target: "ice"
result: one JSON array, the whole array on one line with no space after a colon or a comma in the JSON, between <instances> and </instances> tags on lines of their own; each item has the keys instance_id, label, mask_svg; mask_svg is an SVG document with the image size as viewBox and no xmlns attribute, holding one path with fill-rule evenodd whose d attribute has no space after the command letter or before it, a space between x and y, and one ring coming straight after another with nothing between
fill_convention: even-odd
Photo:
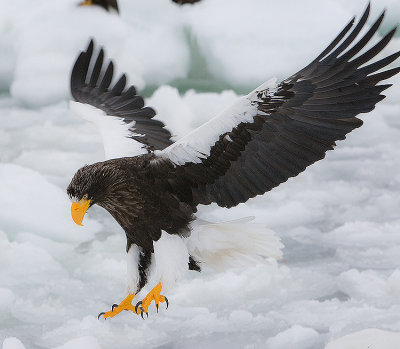
<instances>
[{"instance_id":1,"label":"ice","mask_svg":"<svg viewBox=\"0 0 400 349\"><path fill-rule=\"evenodd\" d=\"M148 104L154 107L158 113L158 118L168 123L168 127L172 132L175 139L178 139L218 114L222 110L233 103L238 96L235 92L230 90L219 93L205 93L197 94L194 90L190 90L181 96L176 88L169 86L160 86L151 97L147 99Z\"/></svg>"},{"instance_id":2,"label":"ice","mask_svg":"<svg viewBox=\"0 0 400 349\"><path fill-rule=\"evenodd\" d=\"M3 343L3 349L25 349L25 347L19 339L12 337L8 338L6 338Z\"/></svg>"},{"instance_id":3,"label":"ice","mask_svg":"<svg viewBox=\"0 0 400 349\"><path fill-rule=\"evenodd\" d=\"M286 77L303 66L326 46L351 17L365 9L366 1L327 0L321 3L309 0L287 3L264 1L204 0L196 5L180 7L167 0L120 0L121 17L108 14L100 8L75 8L78 0L36 1L25 0L13 1L0 0L0 172L0 341L5 349L38 348L129 348L133 346L153 348L322 348L329 343L327 349L386 345L384 349L398 348L400 327L400 156L400 77L393 78L385 100L370 114L362 116L365 124L353 133L322 161L267 194L230 210L209 206L200 208L199 216L208 221L226 221L252 216L280 236L285 246L283 258L278 262L216 272L205 270L200 274L191 271L168 295L171 307L156 314L153 308L147 321L126 312L111 321L97 321L97 315L123 299L126 283L125 238L121 229L104 210L94 207L86 215L83 227L75 226L70 217L70 203L64 190L79 166L103 160L103 146L96 130L68 110L69 74L74 59L92 36L106 48L107 56L114 59L118 72L127 72L130 80L147 96L146 102L158 111L157 117L166 121L176 140L225 109L240 95L248 92L273 76ZM380 36L399 21L400 3L396 0L379 0L372 3L372 20L385 6L389 10ZM399 37L384 52L388 54L400 49Z\"/></svg>"},{"instance_id":4,"label":"ice","mask_svg":"<svg viewBox=\"0 0 400 349\"><path fill-rule=\"evenodd\" d=\"M158 16L154 17L149 26L146 14L150 12L150 8L146 9L146 5L139 6L142 11L137 11L137 6L132 8L129 17L122 8L129 8L129 1L121 5L122 9L122 19L115 15L110 15L100 8L78 8L76 0L61 0L54 2L25 0L12 4L2 0L2 17L8 24L4 37L11 35L15 40L4 39L0 41L8 55L15 50L15 55L7 61L10 67L15 61L15 70L7 67L8 71L14 71L10 88L12 96L22 103L32 106L40 106L55 102L69 95L68 87L69 81L65 78L71 70L73 59L77 56L77 52L87 44L89 37L95 37L100 44L107 46L107 52L118 64L118 68L127 73L137 86L158 85L184 76L188 68L188 49L185 43L182 26L169 19L175 17L161 8ZM4 81L10 81L10 77L6 76Z\"/></svg>"},{"instance_id":5,"label":"ice","mask_svg":"<svg viewBox=\"0 0 400 349\"><path fill-rule=\"evenodd\" d=\"M317 55L355 13L360 14L365 6L365 1L354 1L350 5L343 1L316 2L311 0L291 3L289 12L286 4L278 2L273 5L263 0L253 0L251 7L237 1L223 0L204 1L194 6L179 7L169 1L149 0L120 0L121 17L110 15L100 8L76 8L76 0L61 0L54 2L21 0L12 4L1 0L2 12L0 16L0 47L3 53L0 71L0 90L10 89L12 96L26 105L35 106L48 105L68 96L68 79L63 78L70 72L72 60L88 41L88 37L95 37L100 44L106 46L108 55L117 63L118 71L127 72L132 82L141 88L147 87L151 88L167 83L188 86L184 79L207 75L209 80L203 88L212 88L220 91L229 86L245 92L272 77L285 78ZM377 16L384 6L388 7L388 18L384 25L385 31L397 23L399 7L395 0L374 1L373 15Z\"/></svg>"},{"instance_id":6,"label":"ice","mask_svg":"<svg viewBox=\"0 0 400 349\"><path fill-rule=\"evenodd\" d=\"M325 349L362 349L366 348L377 349L397 349L399 345L400 341L400 333L396 333L392 332L379 330L375 329L368 329L361 331L345 336L332 342L327 345Z\"/></svg>"},{"instance_id":7,"label":"ice","mask_svg":"<svg viewBox=\"0 0 400 349\"><path fill-rule=\"evenodd\" d=\"M294 326L289 329L280 333L274 337L267 340L266 344L266 348L271 349L284 349L294 347L297 349L314 349L322 347L322 341L318 332L313 329L308 328L304 328L300 326Z\"/></svg>"},{"instance_id":8,"label":"ice","mask_svg":"<svg viewBox=\"0 0 400 349\"><path fill-rule=\"evenodd\" d=\"M75 339L68 342L64 345L60 346L54 349L101 349L101 348L97 340L93 337L80 337L82 338Z\"/></svg>"},{"instance_id":9,"label":"ice","mask_svg":"<svg viewBox=\"0 0 400 349\"><path fill-rule=\"evenodd\" d=\"M220 78L235 85L250 86L259 85L270 77L275 76L279 71L279 78L287 77L294 73L294 69L300 69L303 63L315 57L315 52L321 51L326 42L327 37L334 38L340 28L351 18L351 14L343 7L333 2L317 2L313 1L291 2L289 12L286 3L278 2L273 6L275 10L271 11L271 3L261 0L253 0L251 5L245 7L239 2L234 2L227 0L205 1L196 12L195 8L187 15L194 34L198 39L203 53L207 52L206 58L211 71ZM206 26L204 20L208 13L218 13L223 9L227 9L223 21L220 16L208 16ZM325 20L330 16L337 18L336 22ZM304 42L304 37L312 36L306 46ZM307 21L303 21L303 15L312 14L319 14L307 16ZM323 27L323 31L313 29ZM216 31L221 34L215 36Z\"/></svg>"}]
</instances>

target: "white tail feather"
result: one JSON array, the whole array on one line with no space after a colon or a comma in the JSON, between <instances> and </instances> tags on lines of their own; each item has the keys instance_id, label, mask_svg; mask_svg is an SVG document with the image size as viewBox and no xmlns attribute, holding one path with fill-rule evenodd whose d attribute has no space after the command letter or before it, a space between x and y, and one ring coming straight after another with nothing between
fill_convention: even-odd
<instances>
[{"instance_id":1,"label":"white tail feather","mask_svg":"<svg viewBox=\"0 0 400 349\"><path fill-rule=\"evenodd\" d=\"M192 234L187 240L187 245L189 253L198 261L215 270L220 271L236 267L243 267L268 262L268 258L278 259L282 257L282 251L283 245L273 231L266 229L263 224L248 223L253 217L248 217L239 220L220 223L211 223L197 220L192 229Z\"/></svg>"}]
</instances>

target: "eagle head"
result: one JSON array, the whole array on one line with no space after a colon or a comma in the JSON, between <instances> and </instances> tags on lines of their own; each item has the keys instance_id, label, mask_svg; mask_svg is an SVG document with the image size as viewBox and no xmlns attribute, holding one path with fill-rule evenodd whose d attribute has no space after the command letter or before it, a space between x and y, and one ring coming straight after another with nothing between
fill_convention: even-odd
<instances>
[{"instance_id":1,"label":"eagle head","mask_svg":"<svg viewBox=\"0 0 400 349\"><path fill-rule=\"evenodd\" d=\"M102 162L89 165L87 165L81 168L76 172L67 189L67 193L73 202L71 208L71 214L73 219L76 224L81 225L85 214L88 209L95 204L98 204L99 206L106 207L108 202L112 201L113 202L118 201L118 194L121 182L121 178L124 178L119 167L110 162Z\"/></svg>"}]
</instances>

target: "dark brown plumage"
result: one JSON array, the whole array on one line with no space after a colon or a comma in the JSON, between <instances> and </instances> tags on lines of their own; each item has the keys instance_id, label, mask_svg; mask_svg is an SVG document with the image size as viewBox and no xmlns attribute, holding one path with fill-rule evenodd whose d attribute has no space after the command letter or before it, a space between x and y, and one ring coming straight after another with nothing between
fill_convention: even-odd
<instances>
[{"instance_id":1,"label":"dark brown plumage","mask_svg":"<svg viewBox=\"0 0 400 349\"><path fill-rule=\"evenodd\" d=\"M115 159L84 166L76 173L66 191L71 199L80 200L86 193L91 200L91 206L96 204L107 210L123 228L127 237L127 251L132 243L142 247L145 251L153 252L153 242L159 239L162 231L187 237L189 233L188 225L193 219L194 210L187 204L179 200L169 189L168 181L165 170L165 165L160 167L151 165L149 160L154 159L154 155L150 154L136 157Z\"/></svg>"}]
</instances>

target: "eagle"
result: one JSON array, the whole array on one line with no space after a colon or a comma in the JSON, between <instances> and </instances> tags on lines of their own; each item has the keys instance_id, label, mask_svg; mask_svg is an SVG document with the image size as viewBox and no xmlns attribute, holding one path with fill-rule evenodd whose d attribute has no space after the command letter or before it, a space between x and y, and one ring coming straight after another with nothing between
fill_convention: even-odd
<instances>
[{"instance_id":1,"label":"eagle","mask_svg":"<svg viewBox=\"0 0 400 349\"><path fill-rule=\"evenodd\" d=\"M90 6L95 5L103 7L106 10L110 12L114 12L119 13L119 10L117 0L85 0L80 3L79 2L79 6Z\"/></svg>"},{"instance_id":2,"label":"eagle","mask_svg":"<svg viewBox=\"0 0 400 349\"><path fill-rule=\"evenodd\" d=\"M80 6L86 6L97 5L102 7L106 10L109 11L113 11L119 14L119 10L117 0L85 0L78 5ZM193 4L198 2L201 0L171 0L174 2L178 4L179 5L189 4Z\"/></svg>"},{"instance_id":3,"label":"eagle","mask_svg":"<svg viewBox=\"0 0 400 349\"><path fill-rule=\"evenodd\" d=\"M128 268L128 296L119 304L114 304L109 311L100 313L99 317L110 318L126 310L145 317L153 300L158 313L160 302L168 306L168 299L162 294L188 270L201 271L203 265L216 264L225 258L244 259L243 253L234 253L233 249L218 247L236 239L237 245L255 258L279 257L282 245L277 237L270 232L259 252L260 235L248 233L243 222L226 223L223 227L198 221L195 216L198 206L215 203L221 207L230 208L269 191L302 172L313 163L324 158L327 151L334 149L337 141L345 139L347 134L364 123L356 116L372 111L377 103L386 97L381 93L392 85L380 83L400 72L400 67L386 67L400 57L400 51L371 62L390 42L397 28L393 29L370 48L365 48L378 30L384 18L384 11L370 28L364 28L370 13L369 4L359 21L354 17L331 43L307 66L283 81L269 80L247 95L240 97L223 112L175 142L171 141L171 134L162 122L154 118L156 111L146 105L133 86L127 87L127 77L123 75L113 83L114 65L112 61L105 61L104 49L96 50L93 39L77 59L71 74L71 92L74 99L69 105L74 112L97 125L103 138L107 160L82 167L74 175L66 191L72 201L71 212L74 223L81 225L85 214L91 206L98 205L108 211L124 230L127 241L126 247ZM150 289L144 299L133 299L145 286Z\"/></svg>"},{"instance_id":4,"label":"eagle","mask_svg":"<svg viewBox=\"0 0 400 349\"><path fill-rule=\"evenodd\" d=\"M171 0L174 2L180 5L189 4L193 4L198 2L202 0Z\"/></svg>"}]
</instances>

